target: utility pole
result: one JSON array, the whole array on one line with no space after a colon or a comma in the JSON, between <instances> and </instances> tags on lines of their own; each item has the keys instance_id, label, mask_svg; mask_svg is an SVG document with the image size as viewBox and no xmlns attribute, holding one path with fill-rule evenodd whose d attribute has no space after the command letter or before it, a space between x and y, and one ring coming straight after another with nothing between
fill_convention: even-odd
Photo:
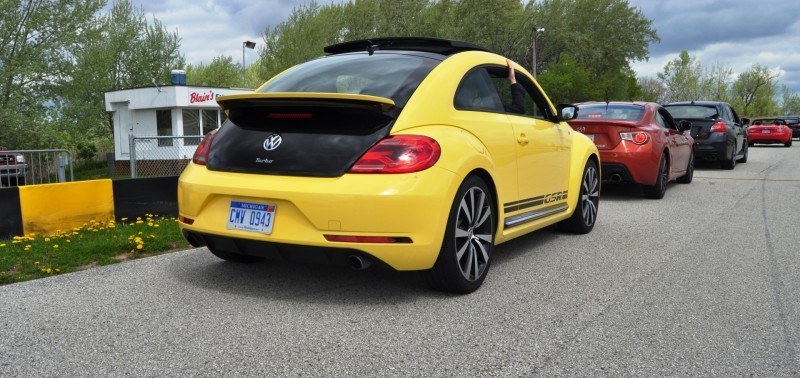
<instances>
[{"instance_id":1,"label":"utility pole","mask_svg":"<svg viewBox=\"0 0 800 378\"><path fill-rule=\"evenodd\" d=\"M247 41L243 42L242 52L243 56L242 63L242 76L243 82L242 87L246 89L246 75L245 54L245 48L254 49L256 45L256 43L251 41Z\"/></svg>"},{"instance_id":2,"label":"utility pole","mask_svg":"<svg viewBox=\"0 0 800 378\"><path fill-rule=\"evenodd\" d=\"M543 28L537 28L534 24L533 29L532 44L532 52L531 71L532 75L537 79L537 68L536 41L539 33L546 30Z\"/></svg>"}]
</instances>

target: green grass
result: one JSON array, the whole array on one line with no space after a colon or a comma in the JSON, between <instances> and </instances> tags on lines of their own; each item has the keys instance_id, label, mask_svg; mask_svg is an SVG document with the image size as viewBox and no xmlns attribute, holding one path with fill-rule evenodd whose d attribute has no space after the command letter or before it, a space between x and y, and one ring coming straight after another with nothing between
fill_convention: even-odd
<instances>
[{"instance_id":1,"label":"green grass","mask_svg":"<svg viewBox=\"0 0 800 378\"><path fill-rule=\"evenodd\" d=\"M0 285L24 281L91 268L95 266L112 264L126 260L155 255L189 247L188 243L182 238L176 219L156 216L148 216L138 219L125 219L120 222L90 222L82 227L49 235L39 235L31 234L11 239L0 239Z\"/></svg>"},{"instance_id":2,"label":"green grass","mask_svg":"<svg viewBox=\"0 0 800 378\"><path fill-rule=\"evenodd\" d=\"M97 179L116 178L130 178L130 175L123 175L109 176L108 168L108 164L106 161L88 160L76 163L73 169L74 179L76 181L93 180Z\"/></svg>"}]
</instances>

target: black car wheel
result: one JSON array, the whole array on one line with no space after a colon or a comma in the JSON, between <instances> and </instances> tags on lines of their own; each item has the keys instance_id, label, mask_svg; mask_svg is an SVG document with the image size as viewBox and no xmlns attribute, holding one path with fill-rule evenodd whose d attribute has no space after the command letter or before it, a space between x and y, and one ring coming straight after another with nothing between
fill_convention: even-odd
<instances>
[{"instance_id":1,"label":"black car wheel","mask_svg":"<svg viewBox=\"0 0 800 378\"><path fill-rule=\"evenodd\" d=\"M786 147L791 147L792 145L792 139L790 138L788 142L783 145Z\"/></svg>"},{"instance_id":2,"label":"black car wheel","mask_svg":"<svg viewBox=\"0 0 800 378\"><path fill-rule=\"evenodd\" d=\"M429 284L435 289L443 291L464 294L472 292L480 287L488 272L494 247L495 213L495 206L493 197L485 182L477 176L469 176L462 184L454 199L448 219L443 242L437 260L432 269L424 272Z\"/></svg>"},{"instance_id":3,"label":"black car wheel","mask_svg":"<svg viewBox=\"0 0 800 378\"><path fill-rule=\"evenodd\" d=\"M748 157L749 146L749 142L744 144L744 148L743 157L738 160L738 163L747 163Z\"/></svg>"},{"instance_id":4,"label":"black car wheel","mask_svg":"<svg viewBox=\"0 0 800 378\"><path fill-rule=\"evenodd\" d=\"M585 234L590 232L595 224L598 212L600 188L600 182L597 167L594 161L588 160L584 171L580 189L580 195L578 199L576 207L571 217L558 223L558 228L563 231L578 234Z\"/></svg>"},{"instance_id":5,"label":"black car wheel","mask_svg":"<svg viewBox=\"0 0 800 378\"><path fill-rule=\"evenodd\" d=\"M677 179L676 182L684 184L688 184L692 182L693 178L694 167L695 161L694 157L694 153L692 152L686 169L686 173L682 176ZM746 154L745 157L746 160Z\"/></svg>"},{"instance_id":6,"label":"black car wheel","mask_svg":"<svg viewBox=\"0 0 800 378\"><path fill-rule=\"evenodd\" d=\"M661 199L664 197L668 180L668 167L666 155L663 153L660 161L658 174L656 183L652 186L644 185L642 186L644 193L647 198L654 199Z\"/></svg>"},{"instance_id":7,"label":"black car wheel","mask_svg":"<svg viewBox=\"0 0 800 378\"><path fill-rule=\"evenodd\" d=\"M736 146L734 143L729 159L721 161L720 164L723 169L726 169L731 170L735 168L736 164Z\"/></svg>"}]
</instances>

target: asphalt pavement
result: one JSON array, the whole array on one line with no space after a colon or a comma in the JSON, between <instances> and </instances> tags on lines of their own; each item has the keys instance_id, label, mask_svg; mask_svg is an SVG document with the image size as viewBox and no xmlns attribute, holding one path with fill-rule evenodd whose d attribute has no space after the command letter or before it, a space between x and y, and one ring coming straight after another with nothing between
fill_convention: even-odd
<instances>
[{"instance_id":1,"label":"asphalt pavement","mask_svg":"<svg viewBox=\"0 0 800 378\"><path fill-rule=\"evenodd\" d=\"M418 274L268 262L244 266L223 262L202 248L0 287L0 376L499 376L606 375L799 376L800 368L800 147L752 147L749 162L729 172L708 164L698 166L693 184L670 184L663 200L646 200L636 188L606 185L601 200L598 222L592 234L578 236L560 233L551 227L499 246L487 279L480 291L462 297L429 291Z\"/></svg>"}]
</instances>

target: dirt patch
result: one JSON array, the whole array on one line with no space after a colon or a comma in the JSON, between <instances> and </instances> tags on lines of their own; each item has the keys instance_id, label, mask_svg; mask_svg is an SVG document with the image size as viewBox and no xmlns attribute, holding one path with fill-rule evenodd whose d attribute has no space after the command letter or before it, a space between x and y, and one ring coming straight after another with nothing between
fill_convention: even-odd
<instances>
[{"instance_id":1,"label":"dirt patch","mask_svg":"<svg viewBox=\"0 0 800 378\"><path fill-rule=\"evenodd\" d=\"M118 261L125 261L130 259L131 258L131 254L129 253L124 253L114 256L113 258Z\"/></svg>"},{"instance_id":2,"label":"dirt patch","mask_svg":"<svg viewBox=\"0 0 800 378\"><path fill-rule=\"evenodd\" d=\"M96 262L91 262L91 263L77 267L77 271L81 271L90 269L95 268L100 266L100 264Z\"/></svg>"}]
</instances>

